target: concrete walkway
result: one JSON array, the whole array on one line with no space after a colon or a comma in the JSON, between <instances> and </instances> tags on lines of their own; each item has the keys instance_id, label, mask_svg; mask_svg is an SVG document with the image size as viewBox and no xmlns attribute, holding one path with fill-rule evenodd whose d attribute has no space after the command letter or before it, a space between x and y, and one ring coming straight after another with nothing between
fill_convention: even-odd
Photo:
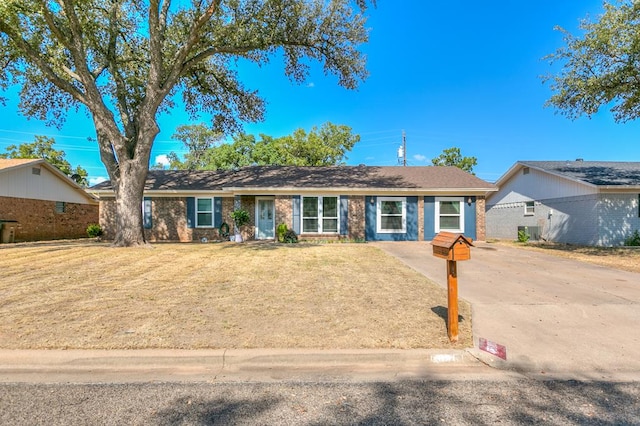
<instances>
[{"instance_id":1,"label":"concrete walkway","mask_svg":"<svg viewBox=\"0 0 640 426\"><path fill-rule=\"evenodd\" d=\"M471 260L458 263L459 296L472 303L472 317L475 348L470 352L481 360L500 369L520 372L527 375L585 380L640 380L640 274L611 269L516 248L478 242L472 250ZM434 281L446 288L446 261L432 256L432 246L427 242L392 242L374 244ZM506 347L507 357L506 361L478 349L479 337Z\"/></svg>"}]
</instances>

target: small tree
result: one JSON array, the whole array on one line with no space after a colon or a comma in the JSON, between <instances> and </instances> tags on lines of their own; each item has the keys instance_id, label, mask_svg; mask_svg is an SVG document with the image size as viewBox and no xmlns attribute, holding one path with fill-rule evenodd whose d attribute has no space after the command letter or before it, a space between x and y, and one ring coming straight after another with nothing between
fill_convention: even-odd
<instances>
[{"instance_id":1,"label":"small tree","mask_svg":"<svg viewBox=\"0 0 640 426\"><path fill-rule=\"evenodd\" d=\"M453 148L446 149L437 157L432 159L432 164L436 166L454 166L472 174L473 174L473 167L477 165L477 161L476 157L463 157L459 148L455 147L451 147Z\"/></svg>"}]
</instances>

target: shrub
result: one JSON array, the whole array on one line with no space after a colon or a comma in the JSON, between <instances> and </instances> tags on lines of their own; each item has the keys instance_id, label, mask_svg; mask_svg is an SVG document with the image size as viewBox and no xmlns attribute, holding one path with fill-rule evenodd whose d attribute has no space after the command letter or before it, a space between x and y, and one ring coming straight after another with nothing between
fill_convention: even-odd
<instances>
[{"instance_id":1,"label":"shrub","mask_svg":"<svg viewBox=\"0 0 640 426\"><path fill-rule=\"evenodd\" d=\"M88 237L92 238L96 238L102 236L103 232L99 224L89 224L86 230Z\"/></svg>"},{"instance_id":2,"label":"shrub","mask_svg":"<svg viewBox=\"0 0 640 426\"><path fill-rule=\"evenodd\" d=\"M632 234L628 237L625 239L624 244L626 246L640 246L640 233L638 230L634 230Z\"/></svg>"},{"instance_id":3,"label":"shrub","mask_svg":"<svg viewBox=\"0 0 640 426\"><path fill-rule=\"evenodd\" d=\"M244 225L248 224L250 220L250 216L248 211L243 209L237 209L232 212L231 213L230 215L236 227L236 229L238 229Z\"/></svg>"},{"instance_id":4,"label":"shrub","mask_svg":"<svg viewBox=\"0 0 640 426\"><path fill-rule=\"evenodd\" d=\"M298 241L298 237L294 230L289 229L284 233L283 238L283 243L297 243Z\"/></svg>"},{"instance_id":5,"label":"shrub","mask_svg":"<svg viewBox=\"0 0 640 426\"><path fill-rule=\"evenodd\" d=\"M287 225L284 223L282 223L278 225L276 230L278 243L279 242L284 242L284 236L288 229Z\"/></svg>"},{"instance_id":6,"label":"shrub","mask_svg":"<svg viewBox=\"0 0 640 426\"><path fill-rule=\"evenodd\" d=\"M518 242L525 243L529 241L530 236L527 231L527 228L526 228L523 230L518 231Z\"/></svg>"}]
</instances>

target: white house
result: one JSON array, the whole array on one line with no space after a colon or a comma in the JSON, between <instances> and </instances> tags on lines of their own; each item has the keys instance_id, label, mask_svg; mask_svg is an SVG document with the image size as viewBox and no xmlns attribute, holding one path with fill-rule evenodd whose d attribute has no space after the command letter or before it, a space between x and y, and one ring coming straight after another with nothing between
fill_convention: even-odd
<instances>
[{"instance_id":1,"label":"white house","mask_svg":"<svg viewBox=\"0 0 640 426\"><path fill-rule=\"evenodd\" d=\"M488 194L486 218L487 238L516 239L519 231L525 229L532 239L583 245L602 246L619 246L635 230L640 230L640 162L610 162L584 161L579 159L575 161L518 161L496 183L498 192Z\"/></svg>"}]
</instances>

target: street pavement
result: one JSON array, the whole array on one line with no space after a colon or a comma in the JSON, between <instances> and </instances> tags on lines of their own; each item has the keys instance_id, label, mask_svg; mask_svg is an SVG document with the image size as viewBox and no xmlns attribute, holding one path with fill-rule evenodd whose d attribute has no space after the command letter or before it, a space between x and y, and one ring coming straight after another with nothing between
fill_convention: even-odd
<instances>
[{"instance_id":1,"label":"street pavement","mask_svg":"<svg viewBox=\"0 0 640 426\"><path fill-rule=\"evenodd\" d=\"M498 369L513 371L532 377L586 380L640 380L640 274L622 271L517 248L481 242L471 249L471 260L457 262L459 296L472 304L472 323L475 347L470 352L480 360ZM446 260L433 257L430 242L374 243L433 281L446 288ZM479 338L506 347L506 361L479 349Z\"/></svg>"}]
</instances>

